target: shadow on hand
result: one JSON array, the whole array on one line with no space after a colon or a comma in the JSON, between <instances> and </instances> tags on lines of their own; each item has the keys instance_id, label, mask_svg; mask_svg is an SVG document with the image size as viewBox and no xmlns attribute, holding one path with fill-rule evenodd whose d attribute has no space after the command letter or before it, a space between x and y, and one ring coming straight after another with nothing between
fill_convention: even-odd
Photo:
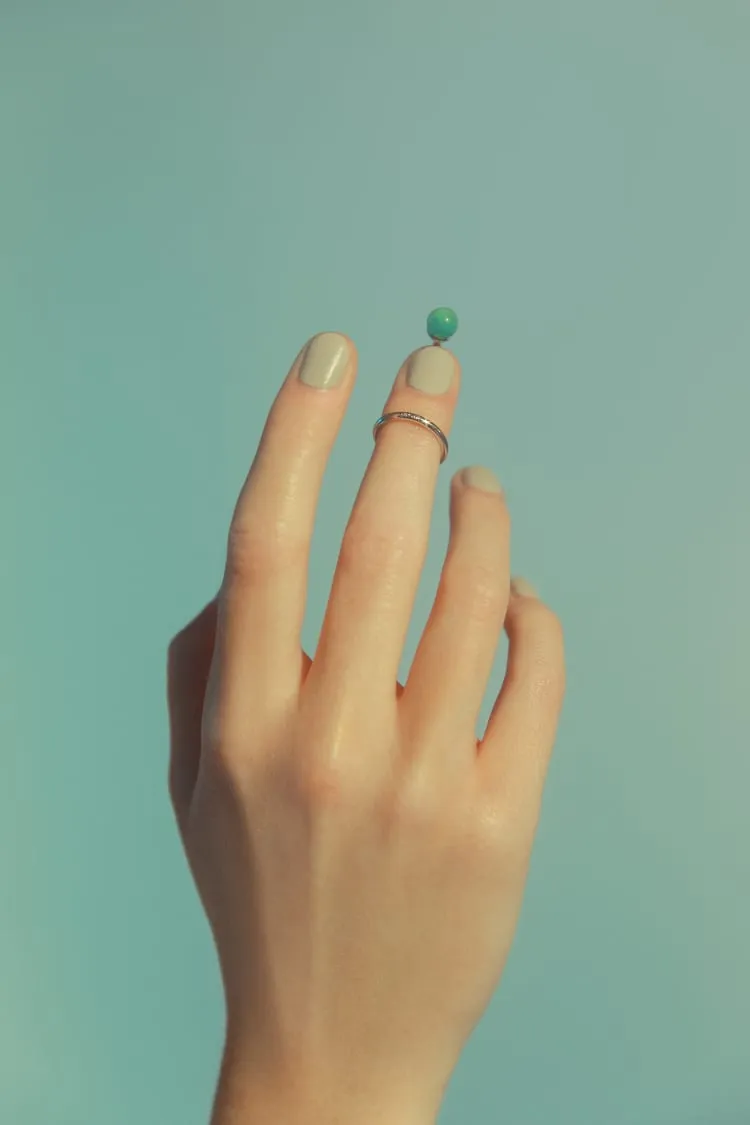
<instances>
[{"instance_id":1,"label":"shadow on hand","mask_svg":"<svg viewBox=\"0 0 750 1125\"><path fill-rule=\"evenodd\" d=\"M214 648L218 595L169 642L167 664L167 696L170 736L169 777L169 791L180 831L182 833L198 773L201 749L201 731L203 707Z\"/></svg>"}]
</instances>

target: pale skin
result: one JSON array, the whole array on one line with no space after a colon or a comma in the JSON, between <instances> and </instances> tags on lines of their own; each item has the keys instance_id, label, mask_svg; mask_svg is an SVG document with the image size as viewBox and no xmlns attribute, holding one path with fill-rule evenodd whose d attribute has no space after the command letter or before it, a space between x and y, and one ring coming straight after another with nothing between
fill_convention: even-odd
<instances>
[{"instance_id":1,"label":"pale skin","mask_svg":"<svg viewBox=\"0 0 750 1125\"><path fill-rule=\"evenodd\" d=\"M428 1125L435 1122L450 1076L500 980L515 932L565 687L563 636L558 616L510 573L510 518L504 494L467 484L459 469L450 480L450 540L434 603L404 685L396 679L427 547L441 449L431 432L403 421L381 428L344 534L317 648L312 659L301 647L310 543L322 477L354 384L358 356L348 336L343 382L325 390L298 380L301 352L277 394L232 518L220 592L169 645L168 689L171 735L169 788L185 852L215 939L226 1000L226 1042L210 1125ZM407 386L403 364L383 409L423 413L449 435L462 375L455 357L452 384L440 395ZM509 639L508 666L484 731L477 726L503 627Z\"/></svg>"}]
</instances>

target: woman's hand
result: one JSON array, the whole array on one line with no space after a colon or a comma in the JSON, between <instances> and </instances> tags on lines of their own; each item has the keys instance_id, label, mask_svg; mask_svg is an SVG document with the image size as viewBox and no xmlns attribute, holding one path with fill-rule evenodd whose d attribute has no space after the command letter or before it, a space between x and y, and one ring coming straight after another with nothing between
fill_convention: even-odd
<instances>
[{"instance_id":1,"label":"woman's hand","mask_svg":"<svg viewBox=\"0 0 750 1125\"><path fill-rule=\"evenodd\" d=\"M451 538L434 605L404 687L396 677L425 554L441 449L433 433L408 422L382 426L346 529L317 649L312 660L300 649L310 543L321 480L353 386L357 353L349 338L324 332L302 350L276 397L231 522L225 571L218 597L170 644L168 674L171 733L170 791L186 853L215 938L227 1000L226 1045L213 1122L288 1125L421 1125L434 1119L460 1053L498 984L516 928L546 773L564 693L563 640L558 618L522 583L510 585L508 509L491 473L481 467L451 480ZM449 433L460 384L459 364L447 349L429 346L414 353L397 375L385 410L415 410ZM476 724L503 625L510 636L507 672L484 735L477 740Z\"/></svg>"}]
</instances>

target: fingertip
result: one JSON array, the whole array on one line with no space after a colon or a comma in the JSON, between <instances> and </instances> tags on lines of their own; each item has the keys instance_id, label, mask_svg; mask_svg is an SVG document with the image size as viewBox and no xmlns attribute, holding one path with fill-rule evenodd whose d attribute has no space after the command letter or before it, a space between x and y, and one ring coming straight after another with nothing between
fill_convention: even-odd
<instances>
[{"instance_id":1,"label":"fingertip","mask_svg":"<svg viewBox=\"0 0 750 1125\"><path fill-rule=\"evenodd\" d=\"M317 389L329 390L339 386L356 371L357 351L354 342L348 335L339 332L323 331L312 336L301 349L290 373L291 378L297 377L302 383Z\"/></svg>"},{"instance_id":2,"label":"fingertip","mask_svg":"<svg viewBox=\"0 0 750 1125\"><path fill-rule=\"evenodd\" d=\"M466 487L473 488L486 492L502 495L504 490L500 481L491 469L482 465L472 465L460 469L454 476L453 480Z\"/></svg>"},{"instance_id":3,"label":"fingertip","mask_svg":"<svg viewBox=\"0 0 750 1125\"><path fill-rule=\"evenodd\" d=\"M534 585L527 579L519 575L511 576L510 585L512 594L517 597L524 597L539 600L540 596L538 591Z\"/></svg>"},{"instance_id":4,"label":"fingertip","mask_svg":"<svg viewBox=\"0 0 750 1125\"><path fill-rule=\"evenodd\" d=\"M457 392L460 386L461 366L455 354L449 349L437 344L428 344L420 347L411 352L402 365L397 378L397 385L402 382L405 387L433 396L441 396Z\"/></svg>"}]
</instances>

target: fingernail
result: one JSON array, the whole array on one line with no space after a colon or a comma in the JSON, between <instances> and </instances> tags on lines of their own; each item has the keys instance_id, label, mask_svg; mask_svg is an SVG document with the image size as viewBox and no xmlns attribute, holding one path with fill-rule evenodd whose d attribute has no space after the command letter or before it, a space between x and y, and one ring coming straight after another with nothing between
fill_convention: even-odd
<instances>
[{"instance_id":1,"label":"fingernail","mask_svg":"<svg viewBox=\"0 0 750 1125\"><path fill-rule=\"evenodd\" d=\"M320 389L330 389L340 384L346 370L350 350L347 338L340 334L331 332L324 332L313 337L306 347L298 373L299 379L305 384Z\"/></svg>"},{"instance_id":2,"label":"fingernail","mask_svg":"<svg viewBox=\"0 0 750 1125\"><path fill-rule=\"evenodd\" d=\"M489 469L480 465L465 467L461 472L461 476L463 483L467 486L477 488L488 492L499 493L503 492L502 485L494 473Z\"/></svg>"},{"instance_id":3,"label":"fingernail","mask_svg":"<svg viewBox=\"0 0 750 1125\"><path fill-rule=\"evenodd\" d=\"M439 346L429 345L414 352L409 358L406 375L407 384L413 388L432 395L438 395L448 391L452 383L455 371L455 361L451 352Z\"/></svg>"},{"instance_id":4,"label":"fingernail","mask_svg":"<svg viewBox=\"0 0 750 1125\"><path fill-rule=\"evenodd\" d=\"M513 594L520 596L539 599L539 595L536 589L531 583L521 576L513 576L510 583Z\"/></svg>"}]
</instances>

